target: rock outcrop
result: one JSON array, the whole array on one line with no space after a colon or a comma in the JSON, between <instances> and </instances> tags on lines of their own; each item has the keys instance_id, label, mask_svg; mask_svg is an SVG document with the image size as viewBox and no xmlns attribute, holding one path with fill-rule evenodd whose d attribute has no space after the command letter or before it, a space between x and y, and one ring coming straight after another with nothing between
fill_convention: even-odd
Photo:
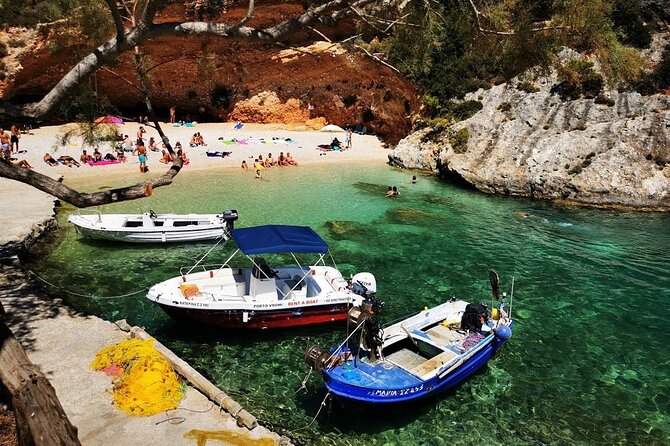
<instances>
[{"instance_id":1,"label":"rock outcrop","mask_svg":"<svg viewBox=\"0 0 670 446\"><path fill-rule=\"evenodd\" d=\"M472 186L480 191L547 199L557 199L598 206L621 206L670 211L670 96L662 94L642 97L639 93L610 90L594 99L563 100L551 90L559 81L556 71L544 74L527 73L511 82L467 95L465 99L481 101L483 109L470 118L441 130L429 128L417 132L402 140L389 156L390 163L404 167L433 170L443 177Z\"/></svg>"}]
</instances>

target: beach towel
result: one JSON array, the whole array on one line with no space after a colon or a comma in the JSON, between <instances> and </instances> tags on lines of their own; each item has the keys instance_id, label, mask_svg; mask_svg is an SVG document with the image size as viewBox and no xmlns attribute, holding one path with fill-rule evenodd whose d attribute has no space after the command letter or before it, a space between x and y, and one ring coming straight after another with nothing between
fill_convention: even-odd
<instances>
[{"instance_id":1,"label":"beach towel","mask_svg":"<svg viewBox=\"0 0 670 446\"><path fill-rule=\"evenodd\" d=\"M238 130L242 128L244 124L240 122L238 122L234 127L234 129Z\"/></svg>"},{"instance_id":2,"label":"beach towel","mask_svg":"<svg viewBox=\"0 0 670 446\"><path fill-rule=\"evenodd\" d=\"M207 151L206 154L209 157L219 157L223 158L227 156L232 154L232 152L228 152L218 151L213 152Z\"/></svg>"},{"instance_id":3,"label":"beach towel","mask_svg":"<svg viewBox=\"0 0 670 446\"><path fill-rule=\"evenodd\" d=\"M118 160L102 160L100 161L88 161L87 165L92 166L100 166L114 164L118 164L122 162Z\"/></svg>"}]
</instances>

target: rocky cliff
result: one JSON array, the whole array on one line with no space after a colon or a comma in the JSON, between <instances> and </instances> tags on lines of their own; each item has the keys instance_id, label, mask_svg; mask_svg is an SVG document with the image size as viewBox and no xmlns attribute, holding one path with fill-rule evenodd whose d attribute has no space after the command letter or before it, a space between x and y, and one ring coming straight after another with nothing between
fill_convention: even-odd
<instances>
[{"instance_id":1,"label":"rocky cliff","mask_svg":"<svg viewBox=\"0 0 670 446\"><path fill-rule=\"evenodd\" d=\"M396 72L361 53L346 50L338 43L314 42L315 32L307 29L280 43L198 36L182 37L162 37L144 43L141 48L151 66L159 67L151 71L152 99L155 109L167 119L169 107L175 105L180 119L187 115L199 120L235 120L260 123L273 122L316 127L326 122L341 125L362 124L391 143L395 143L411 131L411 117L420 107L420 95L413 85ZM22 29L11 29L0 32L0 40L4 41L9 53L0 66L0 97L18 102L39 100L82 57L91 50L74 31L55 27L41 27L39 32ZM118 65L101 70L90 80L90 86L129 117L146 113L141 96L136 88L129 87L128 81L137 84L129 51L120 59ZM270 1L256 7L251 26L267 26L304 11L301 2ZM336 27L323 27L318 31L335 42L357 33L352 24L344 22ZM160 14L158 21L185 20L187 15L183 4L174 4ZM246 14L247 5L234 3L219 20L226 22L238 20Z\"/></svg>"},{"instance_id":2,"label":"rocky cliff","mask_svg":"<svg viewBox=\"0 0 670 446\"><path fill-rule=\"evenodd\" d=\"M511 82L467 95L466 100L480 101L484 108L470 118L443 129L425 128L403 139L389 157L390 163L404 167L433 170L448 179L472 186L481 191L555 200L564 200L591 205L620 206L670 211L670 97L666 93L643 97L638 93L609 90L593 99L562 100L558 94L551 94L560 81L554 69L547 73L529 72Z\"/></svg>"}]
</instances>

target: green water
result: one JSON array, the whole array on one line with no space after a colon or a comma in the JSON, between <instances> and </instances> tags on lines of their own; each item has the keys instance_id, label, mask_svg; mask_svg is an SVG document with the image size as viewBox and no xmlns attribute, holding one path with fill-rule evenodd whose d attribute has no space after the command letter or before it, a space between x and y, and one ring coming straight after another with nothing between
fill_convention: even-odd
<instances>
[{"instance_id":1,"label":"green water","mask_svg":"<svg viewBox=\"0 0 670 446\"><path fill-rule=\"evenodd\" d=\"M389 321L455 296L477 300L489 299L487 269L496 268L507 291L515 277L513 316L517 322L512 339L488 366L454 391L412 406L391 410L348 413L327 405L313 424L309 425L324 396L319 376L310 375L306 393L295 394L307 372L302 358L307 344L329 347L343 338L343 326L263 333L227 332L186 327L174 323L141 294L117 298L105 298L130 293L177 274L178 267L190 265L212 246L206 243L176 246L120 246L82 241L65 221L72 208L63 208L59 215L63 228L35 253L31 267L41 276L76 293L98 297L70 295L69 302L76 307L111 320L126 318L130 323L142 325L243 404L267 426L289 436L299 445L368 445L657 444L670 445L670 335L666 317L670 306L670 215L561 208L525 200L489 196L459 189L424 176L415 185L410 184L411 173L394 170L383 165L304 167L268 171L263 182L237 171L178 178L172 186L155 190L153 196L145 200L102 207L104 212L134 212L151 209L160 212L219 212L230 207L240 210L239 227L270 223L310 225L328 241L334 257L344 274L370 270L377 278L379 295L386 303L384 318ZM387 185L398 185L402 196L394 199L384 197ZM222 262L232 245L212 254L211 263Z\"/></svg>"}]
</instances>

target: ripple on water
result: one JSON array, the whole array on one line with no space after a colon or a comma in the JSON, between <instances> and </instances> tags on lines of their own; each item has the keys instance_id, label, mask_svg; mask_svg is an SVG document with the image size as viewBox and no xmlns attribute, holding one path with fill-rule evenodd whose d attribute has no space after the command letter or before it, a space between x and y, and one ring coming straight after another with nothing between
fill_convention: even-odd
<instances>
[{"instance_id":1,"label":"ripple on water","mask_svg":"<svg viewBox=\"0 0 670 446\"><path fill-rule=\"evenodd\" d=\"M31 267L51 282L89 297L69 296L70 302L83 310L112 320L122 318L143 326L232 395L267 425L306 445L386 445L670 444L670 337L664 311L670 301L670 215L623 213L565 208L513 198L482 195L427 179L409 186L410 174L383 166L331 166L278 171L268 182L253 182L238 171L209 173L195 183L186 176L144 200L100 207L103 212L136 212L143 210L210 213L236 207L240 212L239 227L270 223L311 225L326 238L344 275L370 270L378 279L378 295L387 302L384 315L388 322L453 296L490 302L487 271L492 267L499 272L504 291L510 292L511 278L515 278L513 314L517 322L512 339L488 366L454 391L412 406L360 414L327 406L315 423L308 425L325 397L320 380L312 373L305 393L295 394L307 372L302 359L307 345L331 346L343 338L343 326L256 333L227 332L175 324L141 294L122 298L105 298L130 293L177 274L179 267L191 265L212 246L206 243L166 246L121 246L81 241L65 221L71 209L64 205L58 216L62 229L33 256ZM214 252L210 263L222 262L233 250L232 244ZM388 184L400 186L402 196L388 200L384 195Z\"/></svg>"}]
</instances>

